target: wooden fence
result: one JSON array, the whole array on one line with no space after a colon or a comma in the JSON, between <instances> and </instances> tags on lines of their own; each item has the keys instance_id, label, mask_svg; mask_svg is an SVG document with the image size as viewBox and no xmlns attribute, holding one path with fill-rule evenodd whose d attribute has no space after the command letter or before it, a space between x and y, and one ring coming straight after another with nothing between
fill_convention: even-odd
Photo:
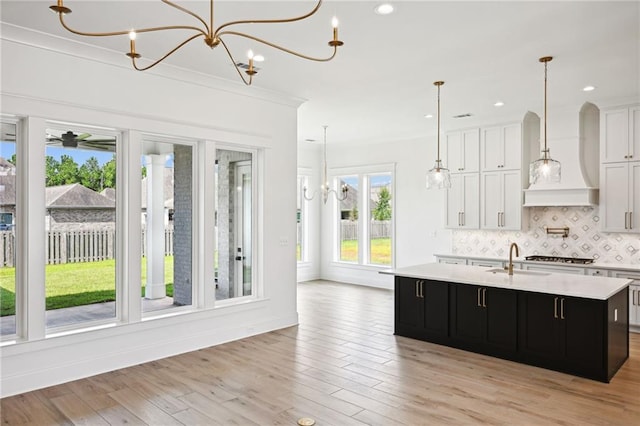
<instances>
[{"instance_id":1,"label":"wooden fence","mask_svg":"<svg viewBox=\"0 0 640 426\"><path fill-rule=\"evenodd\" d=\"M370 238L387 238L391 236L391 221L371 221L369 231ZM349 240L358 240L358 221L342 220L341 223L341 232L340 236L342 241Z\"/></svg>"},{"instance_id":2,"label":"wooden fence","mask_svg":"<svg viewBox=\"0 0 640 426\"><path fill-rule=\"evenodd\" d=\"M48 231L46 239L46 256L47 264L55 264L100 261L114 258L115 250L115 232L111 230L82 230L80 231ZM0 267L15 267L15 231L0 231ZM174 230L165 228L165 256L173 255ZM142 257L146 254L145 230L142 234Z\"/></svg>"}]
</instances>

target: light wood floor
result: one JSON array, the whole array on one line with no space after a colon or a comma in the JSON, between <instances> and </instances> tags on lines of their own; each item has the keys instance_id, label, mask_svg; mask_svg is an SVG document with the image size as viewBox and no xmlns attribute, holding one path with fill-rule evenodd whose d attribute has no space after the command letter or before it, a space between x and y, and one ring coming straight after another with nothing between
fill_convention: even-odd
<instances>
[{"instance_id":1,"label":"light wood floor","mask_svg":"<svg viewBox=\"0 0 640 426\"><path fill-rule=\"evenodd\" d=\"M223 424L295 425L300 417L314 417L317 425L480 424L541 425L555 424L576 425L597 424L640 425L640 334L631 335L631 356L609 385L602 383L400 337L393 336L393 295L390 291L318 281L298 285L300 325L282 330L1 400L2 424L88 424L210 425Z\"/></svg>"}]
</instances>

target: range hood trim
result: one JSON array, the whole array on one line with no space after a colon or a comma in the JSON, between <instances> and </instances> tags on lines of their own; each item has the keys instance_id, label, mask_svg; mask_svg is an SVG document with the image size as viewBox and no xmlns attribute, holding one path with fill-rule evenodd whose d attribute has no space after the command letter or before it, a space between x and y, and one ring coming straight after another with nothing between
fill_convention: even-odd
<instances>
[{"instance_id":1,"label":"range hood trim","mask_svg":"<svg viewBox=\"0 0 640 426\"><path fill-rule=\"evenodd\" d=\"M588 188L565 188L543 189L524 189L524 202L523 207L554 207L587 206L594 206L598 205L598 188L586 187Z\"/></svg>"}]
</instances>

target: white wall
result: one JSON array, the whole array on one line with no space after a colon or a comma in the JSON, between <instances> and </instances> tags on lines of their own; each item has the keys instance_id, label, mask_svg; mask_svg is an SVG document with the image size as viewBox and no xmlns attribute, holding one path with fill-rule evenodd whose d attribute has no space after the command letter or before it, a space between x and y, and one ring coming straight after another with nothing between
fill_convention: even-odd
<instances>
[{"instance_id":1,"label":"white wall","mask_svg":"<svg viewBox=\"0 0 640 426\"><path fill-rule=\"evenodd\" d=\"M42 330L40 338L35 332L31 341L3 342L1 356L1 396L6 396L204 347L287 326L297 324L296 297L295 238L296 126L296 109L301 101L199 75L162 67L156 71L142 73L130 69L119 54L92 49L86 46L3 25L1 47L1 112L42 121L39 117L73 123L98 125L122 130L126 134L145 132L261 149L261 174L259 178L259 219L260 224L258 269L262 298L245 304L202 310L177 316L132 323L54 337L44 336L44 312L30 313L29 317L43 320L30 326ZM204 205L212 206L213 189L204 187ZM28 283L44 298L42 273L39 282ZM213 276L203 276L208 286L213 284ZM28 143L36 145L37 137L31 134ZM44 196L28 198L43 204ZM29 207L44 211L43 205ZM32 247L35 254L44 248ZM211 243L202 238L201 246Z\"/></svg>"},{"instance_id":2,"label":"white wall","mask_svg":"<svg viewBox=\"0 0 640 426\"><path fill-rule=\"evenodd\" d=\"M394 240L395 268L434 261L433 254L450 251L451 231L443 229L445 192L438 190L427 190L425 186L426 180L426 173L434 164L436 153L436 144L435 135L428 138L398 141L372 145L330 145L328 149L328 160L329 168L344 168L382 164L395 163L395 190L393 194L395 205L395 236ZM322 210L321 257L321 274L323 278L343 282L387 288L393 288L393 276L379 275L380 268L366 267L333 262L332 243L332 206L328 205Z\"/></svg>"}]
</instances>

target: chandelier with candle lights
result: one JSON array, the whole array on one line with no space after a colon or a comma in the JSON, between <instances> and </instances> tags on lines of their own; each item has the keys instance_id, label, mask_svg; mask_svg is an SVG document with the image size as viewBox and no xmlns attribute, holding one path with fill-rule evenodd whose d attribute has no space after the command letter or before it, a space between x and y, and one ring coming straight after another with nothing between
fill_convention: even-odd
<instances>
[{"instance_id":1,"label":"chandelier with candle lights","mask_svg":"<svg viewBox=\"0 0 640 426\"><path fill-rule=\"evenodd\" d=\"M335 57L338 47L344 44L338 38L338 22L336 17L332 18L333 38L327 43L332 49L331 55L323 58L314 57L300 53L244 32L236 31L232 29L235 25L248 24L279 24L300 21L310 17L316 13L322 4L322 0L319 0L311 11L301 16L282 19L267 19L261 20L253 19L230 21L216 27L214 25L214 0L210 0L209 15L209 22L192 11L169 0L160 0L164 3L195 18L203 26L179 25L138 28L128 30L109 32L84 32L71 28L65 21L65 15L72 13L71 9L65 6L62 0L57 0L57 4L50 6L50 9L58 14L61 25L71 33L83 36L101 37L120 36L129 35L129 51L125 54L131 59L133 68L139 71L144 71L152 68L170 56L192 40L203 37L205 44L212 49L220 45L224 48L238 74L246 85L251 85L257 70L253 64L257 57L250 49L247 55L249 64L245 66L236 61L224 38L234 36L241 37L311 61L326 62L331 60ZM190 36L156 60L152 60L148 65L139 65L138 60L143 56L136 49L136 38L141 34L173 30L180 30L193 32ZM248 78L243 75L240 68L247 68L243 71L248 75Z\"/></svg>"}]
</instances>

